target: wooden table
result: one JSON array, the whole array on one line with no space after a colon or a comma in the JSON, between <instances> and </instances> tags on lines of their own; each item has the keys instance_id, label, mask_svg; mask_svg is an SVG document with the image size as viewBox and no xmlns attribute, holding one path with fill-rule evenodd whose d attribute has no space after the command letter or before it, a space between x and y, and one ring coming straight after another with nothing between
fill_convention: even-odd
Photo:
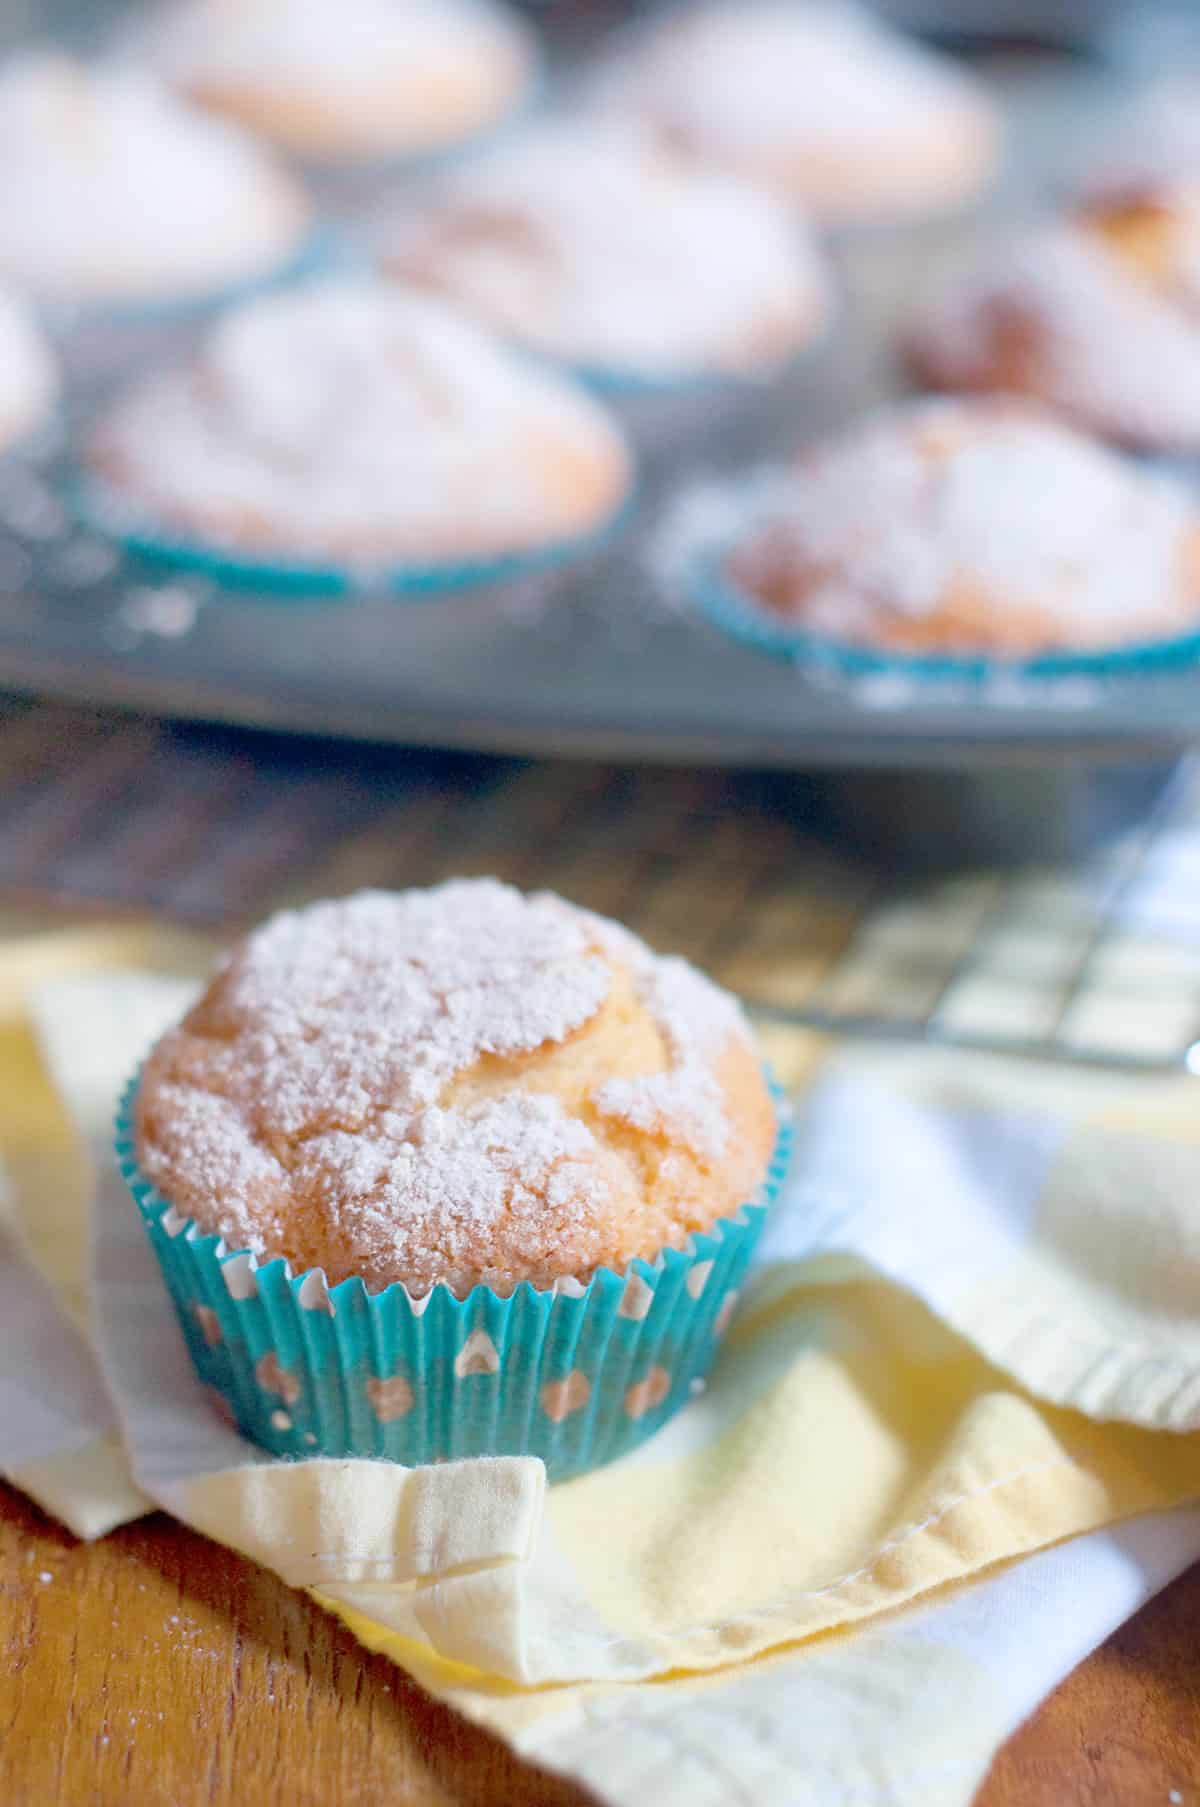
<instances>
[{"instance_id":1,"label":"wooden table","mask_svg":"<svg viewBox=\"0 0 1200 1807\"><path fill-rule=\"evenodd\" d=\"M10 1489L0 1487L0 1799L6 1807L372 1807L585 1807L582 1790L521 1765L501 1744L422 1695L385 1658L369 1656L338 1623L270 1574L157 1514L90 1547L78 1544ZM1200 1796L1200 1572L1200 1565L1151 1604L1070 1677L999 1756L977 1807L1194 1807Z\"/></svg>"},{"instance_id":2,"label":"wooden table","mask_svg":"<svg viewBox=\"0 0 1200 1807\"><path fill-rule=\"evenodd\" d=\"M778 787L711 773L657 773L295 750L231 736L215 741L90 712L0 706L0 901L36 898L39 928L49 899L68 912L141 909L223 930L285 898L376 884L428 883L454 872L493 872L524 885L546 884L627 920L659 946L687 953L742 992L796 1004L845 945L879 878L810 835L797 808L779 807ZM0 1807L343 1807L388 1801L419 1807L579 1807L581 1791L522 1766L499 1744L424 1697L383 1659L368 1657L343 1628L269 1574L158 1515L82 1547L13 1492L0 1485ZM978 1807L1200 1807L1200 1567L1168 1590L1069 1679L999 1757Z\"/></svg>"}]
</instances>

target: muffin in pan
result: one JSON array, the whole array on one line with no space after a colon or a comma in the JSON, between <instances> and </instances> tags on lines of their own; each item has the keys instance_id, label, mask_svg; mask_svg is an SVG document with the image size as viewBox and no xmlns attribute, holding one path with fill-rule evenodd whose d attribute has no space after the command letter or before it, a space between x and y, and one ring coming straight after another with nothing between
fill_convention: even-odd
<instances>
[{"instance_id":1,"label":"muffin in pan","mask_svg":"<svg viewBox=\"0 0 1200 1807\"><path fill-rule=\"evenodd\" d=\"M508 337L616 389L764 377L810 345L825 324L829 291L822 261L808 234L769 197L734 177L700 168L629 124L588 120L550 122L527 130L489 154L458 165L422 204L405 206L380 228L383 265L406 280L444 294Z\"/></svg>"},{"instance_id":2,"label":"muffin in pan","mask_svg":"<svg viewBox=\"0 0 1200 1807\"><path fill-rule=\"evenodd\" d=\"M879 222L957 207L984 187L996 167L1000 131L997 111L978 84L950 61L909 41L856 7L833 0L705 0L670 13L604 85L608 102L631 111L671 143L748 178L828 222Z\"/></svg>"},{"instance_id":3,"label":"muffin in pan","mask_svg":"<svg viewBox=\"0 0 1200 1807\"><path fill-rule=\"evenodd\" d=\"M312 223L306 198L266 151L245 133L194 108L139 72L114 65L90 66L56 53L29 51L0 65L0 273L48 303L121 307L191 302L257 281L280 270L302 253Z\"/></svg>"},{"instance_id":4,"label":"muffin in pan","mask_svg":"<svg viewBox=\"0 0 1200 1807\"><path fill-rule=\"evenodd\" d=\"M555 557L588 542L612 522L631 490L632 466L623 438L602 405L574 386L519 357L439 301L366 277L313 283L253 300L223 317L191 363L146 378L97 421L86 444L82 504L94 520L137 550L223 572L233 581L288 582L343 589L375 585L402 589L471 581Z\"/></svg>"},{"instance_id":5,"label":"muffin in pan","mask_svg":"<svg viewBox=\"0 0 1200 1807\"><path fill-rule=\"evenodd\" d=\"M885 412L804 456L775 482L752 524L704 561L700 599L729 628L765 648L799 657L824 657L852 670L889 668L978 675L994 669L1111 671L1178 655L1194 658L1200 642L1200 515L1186 492L1023 403L982 400L920 402Z\"/></svg>"},{"instance_id":6,"label":"muffin in pan","mask_svg":"<svg viewBox=\"0 0 1200 1807\"><path fill-rule=\"evenodd\" d=\"M1081 425L1132 448L1192 454L1200 450L1200 183L1106 185L1060 218L1038 225L950 272L921 309L908 338L908 356L918 375L941 389L1024 394L1059 410Z\"/></svg>"},{"instance_id":7,"label":"muffin in pan","mask_svg":"<svg viewBox=\"0 0 1200 1807\"><path fill-rule=\"evenodd\" d=\"M1105 194L1200 180L1200 67L1185 65L1135 87L1125 104L1106 111L1102 143L1089 143L1077 186L1084 195L1099 197Z\"/></svg>"},{"instance_id":8,"label":"muffin in pan","mask_svg":"<svg viewBox=\"0 0 1200 1807\"><path fill-rule=\"evenodd\" d=\"M5 451L35 432L47 417L58 395L58 378L53 358L28 304L12 289L0 284L0 451Z\"/></svg>"},{"instance_id":9,"label":"muffin in pan","mask_svg":"<svg viewBox=\"0 0 1200 1807\"><path fill-rule=\"evenodd\" d=\"M596 1464L631 1446L683 1402L710 1359L783 1159L776 1105L737 1004L682 961L657 957L624 929L547 895L529 896L481 879L402 894L368 893L272 918L226 959L197 1006L151 1053L125 1112L118 1145L203 1379L221 1392L248 1433L282 1452L386 1454L409 1462L488 1452L542 1454L559 1474Z\"/></svg>"},{"instance_id":10,"label":"muffin in pan","mask_svg":"<svg viewBox=\"0 0 1200 1807\"><path fill-rule=\"evenodd\" d=\"M538 60L534 38L518 18L494 0L173 0L154 14L132 43L162 76L193 99L257 131L294 156L318 164L348 164L413 157L447 150L497 123L526 96L537 76Z\"/></svg>"}]
</instances>

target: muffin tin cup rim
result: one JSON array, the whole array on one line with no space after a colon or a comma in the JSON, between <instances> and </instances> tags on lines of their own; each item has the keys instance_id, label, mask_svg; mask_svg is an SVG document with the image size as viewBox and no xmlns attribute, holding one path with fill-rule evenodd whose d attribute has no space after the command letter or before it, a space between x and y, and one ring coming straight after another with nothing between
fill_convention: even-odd
<instances>
[{"instance_id":1,"label":"muffin tin cup rim","mask_svg":"<svg viewBox=\"0 0 1200 1807\"><path fill-rule=\"evenodd\" d=\"M686 1266L765 1214L777 1196L788 1172L793 1143L793 1115L789 1098L766 1062L762 1067L775 1111L776 1136L766 1170L754 1197L727 1214L713 1219L707 1229L690 1232L682 1247L666 1247L650 1258L636 1257L620 1270L604 1265L597 1267L586 1282L567 1274L545 1288L524 1280L504 1295L481 1282L460 1295L441 1280L423 1293L413 1294L402 1280L372 1289L360 1275L330 1285L321 1266L296 1271L285 1256L260 1257L249 1247L230 1247L219 1233L202 1231L194 1218L183 1218L169 1233L210 1254L222 1270L233 1261L243 1261L256 1276L280 1273L294 1292L313 1282L324 1290L332 1307L362 1298L374 1305L403 1296L414 1316L422 1315L436 1294L443 1293L461 1308L484 1296L504 1306L521 1297L550 1300L569 1297L584 1307L592 1294L614 1284L624 1287L634 1274L647 1281L674 1267ZM142 1172L136 1153L132 1118L143 1069L140 1065L121 1093L115 1124L114 1149L119 1171L146 1224L157 1223L175 1207Z\"/></svg>"},{"instance_id":2,"label":"muffin tin cup rim","mask_svg":"<svg viewBox=\"0 0 1200 1807\"><path fill-rule=\"evenodd\" d=\"M80 524L120 547L126 554L149 563L211 580L224 592L270 600L291 595L345 599L382 596L411 601L428 600L449 593L515 581L564 569L600 550L630 521L638 505L636 475L609 516L581 533L520 550L469 559L389 564L385 562L357 565L319 559L261 557L218 541L175 535L129 508L104 479L77 460L63 479L66 504Z\"/></svg>"},{"instance_id":3,"label":"muffin tin cup rim","mask_svg":"<svg viewBox=\"0 0 1200 1807\"><path fill-rule=\"evenodd\" d=\"M852 678L892 676L923 680L953 680L978 684L1007 679L1047 682L1057 679L1134 677L1200 663L1200 624L1195 632L1108 648L1071 648L1020 658L1006 658L991 654L909 653L854 643L791 627L773 619L767 610L725 574L723 563L739 541L735 538L710 546L694 558L686 586L701 615L732 638L774 658Z\"/></svg>"}]
</instances>

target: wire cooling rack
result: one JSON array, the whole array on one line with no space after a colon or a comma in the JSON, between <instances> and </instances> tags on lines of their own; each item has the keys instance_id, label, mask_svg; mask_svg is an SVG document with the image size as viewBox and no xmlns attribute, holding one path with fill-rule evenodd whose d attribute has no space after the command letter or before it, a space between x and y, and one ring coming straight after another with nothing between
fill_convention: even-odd
<instances>
[{"instance_id":1,"label":"wire cooling rack","mask_svg":"<svg viewBox=\"0 0 1200 1807\"><path fill-rule=\"evenodd\" d=\"M1160 802L1139 828L1079 866L974 874L883 895L861 917L846 947L802 1003L790 1007L768 996L751 1000L763 1016L785 1023L878 1039L911 1040L1144 1070L1200 1070L1200 761L1183 761Z\"/></svg>"},{"instance_id":2,"label":"wire cooling rack","mask_svg":"<svg viewBox=\"0 0 1200 1807\"><path fill-rule=\"evenodd\" d=\"M815 826L812 792L803 781L706 770L652 769L416 754L164 725L93 711L15 701L0 705L0 897L11 921L40 922L48 909L149 914L226 934L280 903L372 885L428 884L453 875L492 873L526 887L545 886L626 921L660 949L686 954L740 994L764 1024L1151 1069L1200 1069L1200 760L1185 761L1139 826L1077 865L969 871L934 880L906 878L840 850Z\"/></svg>"}]
</instances>

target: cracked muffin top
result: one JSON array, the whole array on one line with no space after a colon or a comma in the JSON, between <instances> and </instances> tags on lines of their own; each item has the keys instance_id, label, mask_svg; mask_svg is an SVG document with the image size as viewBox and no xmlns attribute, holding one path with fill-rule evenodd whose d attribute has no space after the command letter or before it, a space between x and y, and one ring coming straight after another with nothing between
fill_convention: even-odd
<instances>
[{"instance_id":1,"label":"cracked muffin top","mask_svg":"<svg viewBox=\"0 0 1200 1807\"><path fill-rule=\"evenodd\" d=\"M232 951L188 1016L158 1043L142 1074L135 1113L139 1161L170 1204L234 1248L287 1258L295 1271L321 1267L331 1282L359 1275L373 1290L399 1281L418 1294L441 1282L460 1294L481 1283L505 1293L524 1280L542 1287L654 1255L751 1201L764 1177L776 1134L775 1113L746 1021L735 1001L680 959L657 956L625 929L547 894L529 896L489 879L398 893L370 892L274 916Z\"/></svg>"}]
</instances>

